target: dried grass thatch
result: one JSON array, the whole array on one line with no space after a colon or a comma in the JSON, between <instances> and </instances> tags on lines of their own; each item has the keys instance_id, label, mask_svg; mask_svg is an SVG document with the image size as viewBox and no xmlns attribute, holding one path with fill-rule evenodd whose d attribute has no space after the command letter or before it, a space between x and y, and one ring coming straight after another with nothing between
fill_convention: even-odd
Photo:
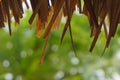
<instances>
[{"instance_id":1,"label":"dried grass thatch","mask_svg":"<svg viewBox=\"0 0 120 80\"><path fill-rule=\"evenodd\" d=\"M55 29L58 28L59 25L62 17L63 15L66 19L66 23L64 27L63 33L61 39L61 43L63 39L67 29L69 29L72 43L73 43L72 37L71 24L70 24L73 13L75 11L76 7L76 5L79 10L80 15L81 14L85 14L88 18L90 25L91 33L91 37L93 36L94 38L91 46L90 51L92 51L100 34L101 30L102 26L103 27L106 35L106 44L105 48L107 48L109 45L111 38L114 37L117 27L117 26L120 21L120 5L119 0L83 0L84 2L83 9L81 6L81 0L30 0L30 5L31 3L33 13L32 14L29 20L30 25L36 17L36 27L37 35L39 38L44 31L43 37L44 39L48 39L51 29ZM4 23L4 22L8 22L10 35L11 35L11 17L13 16L15 20L15 21L18 25L20 22L20 18L22 18L24 12L22 4L23 2L25 3L27 7L29 7L27 1L25 0L0 0L0 26L1 28L5 26ZM110 27L106 27L106 24L105 18L106 18L109 20L109 24L107 24ZM46 44L47 44L48 40L46 40ZM44 53L45 49L43 52ZM44 46L46 47L46 45ZM44 54L43 55L44 57Z\"/></svg>"}]
</instances>

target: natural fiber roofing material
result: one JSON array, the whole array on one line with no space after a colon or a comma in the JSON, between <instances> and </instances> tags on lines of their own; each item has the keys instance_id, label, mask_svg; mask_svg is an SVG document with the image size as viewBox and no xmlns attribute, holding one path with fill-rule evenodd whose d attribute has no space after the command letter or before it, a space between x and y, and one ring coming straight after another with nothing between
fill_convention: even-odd
<instances>
[{"instance_id":1,"label":"natural fiber roofing material","mask_svg":"<svg viewBox=\"0 0 120 80\"><path fill-rule=\"evenodd\" d=\"M9 27L9 32L11 36L11 17L13 16L15 20L15 23L19 24L20 22L20 18L24 17L23 16L24 11L23 8L22 3L25 3L27 7L32 6L32 10L33 12L29 20L30 26L35 18L36 18L36 29L37 35L39 38L44 31L43 38L47 40L51 30L52 29L56 29L59 25L62 17L63 15L66 19L66 24L65 24L61 39L61 43L63 39L67 29L69 29L72 43L73 45L72 35L71 24L70 24L73 13L76 7L76 4L80 14L85 14L88 18L90 26L91 32L91 37L94 37L90 50L91 51L92 51L100 34L101 30L102 26L103 27L106 35L106 43L105 47L106 49L109 45L111 38L114 37L118 24L120 21L120 4L119 0L84 0L83 8L82 10L81 4L81 0L27 0L30 1L30 5L29 6L26 0L0 0L0 26L1 28L5 26L4 23L7 22ZM106 23L105 18L107 17L109 21L109 27L108 27L106 28ZM108 31L107 29L108 28ZM45 46L46 48L46 45Z\"/></svg>"}]
</instances>

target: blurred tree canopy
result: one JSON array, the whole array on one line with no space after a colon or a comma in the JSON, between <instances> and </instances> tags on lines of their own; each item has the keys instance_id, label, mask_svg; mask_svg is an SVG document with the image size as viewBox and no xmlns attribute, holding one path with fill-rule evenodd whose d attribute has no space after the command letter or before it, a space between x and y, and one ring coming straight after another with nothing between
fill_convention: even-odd
<instances>
[{"instance_id":1,"label":"blurred tree canopy","mask_svg":"<svg viewBox=\"0 0 120 80\"><path fill-rule=\"evenodd\" d=\"M89 52L89 48L91 44L92 40L92 37L90 40L90 31L87 17L85 15L81 15L75 14L74 15L71 22L73 33L73 37L75 48L75 50L77 55L76 57L72 47L70 39L69 32L66 33L65 37L61 46L60 45L60 40L63 28L64 27L61 27L57 30L56 31L52 31L47 48L47 50L45 54L45 58L43 64L39 64L39 61L41 57L41 53L45 42L43 39L35 37L36 34L35 29L29 30L29 24L25 21L28 21L29 18L31 13L28 11L26 11L26 15L24 15L25 17L21 20L21 24L17 26L17 29L12 23L13 29L13 34L11 37L8 35L8 31L5 27L5 29L0 29L0 35L1 33L0 42L0 80L119 80L120 78L120 64L118 64L120 60L120 50L119 52L120 44L120 38L118 37L120 34L119 28L117 34L114 39L113 41L112 39L110 46L105 52L103 56L101 56L105 45L106 40L103 36L105 35L103 31L102 34L101 34L93 52L91 53ZM61 26L64 26L64 19L62 19L62 21ZM35 24L32 25L35 26Z\"/></svg>"}]
</instances>

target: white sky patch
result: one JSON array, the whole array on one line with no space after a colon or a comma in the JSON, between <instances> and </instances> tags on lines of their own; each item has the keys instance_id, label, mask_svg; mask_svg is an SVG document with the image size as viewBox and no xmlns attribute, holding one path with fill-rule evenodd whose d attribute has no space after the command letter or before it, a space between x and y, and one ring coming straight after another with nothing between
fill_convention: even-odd
<instances>
[{"instance_id":1,"label":"white sky patch","mask_svg":"<svg viewBox=\"0 0 120 80\"><path fill-rule=\"evenodd\" d=\"M115 74L114 72L112 76L113 80L120 80L120 73L119 75L116 71Z\"/></svg>"},{"instance_id":2,"label":"white sky patch","mask_svg":"<svg viewBox=\"0 0 120 80\"><path fill-rule=\"evenodd\" d=\"M59 71L55 74L54 78L57 80L62 79L64 76L64 72L63 71Z\"/></svg>"},{"instance_id":3,"label":"white sky patch","mask_svg":"<svg viewBox=\"0 0 120 80\"><path fill-rule=\"evenodd\" d=\"M51 0L49 0L50 7L52 4Z\"/></svg>"},{"instance_id":4,"label":"white sky patch","mask_svg":"<svg viewBox=\"0 0 120 80\"><path fill-rule=\"evenodd\" d=\"M115 55L115 59L120 60L120 50L118 50Z\"/></svg>"},{"instance_id":5,"label":"white sky patch","mask_svg":"<svg viewBox=\"0 0 120 80\"><path fill-rule=\"evenodd\" d=\"M8 25L9 24L5 23L5 27L3 28L5 32L9 32Z\"/></svg>"},{"instance_id":6,"label":"white sky patch","mask_svg":"<svg viewBox=\"0 0 120 80\"><path fill-rule=\"evenodd\" d=\"M13 80L13 74L11 73L6 73L4 77L5 77L5 80Z\"/></svg>"},{"instance_id":7,"label":"white sky patch","mask_svg":"<svg viewBox=\"0 0 120 80\"><path fill-rule=\"evenodd\" d=\"M71 58L71 62L74 66L75 65L79 64L79 59L77 57L73 57Z\"/></svg>"},{"instance_id":8,"label":"white sky patch","mask_svg":"<svg viewBox=\"0 0 120 80\"><path fill-rule=\"evenodd\" d=\"M26 0L29 6L29 10L32 10L32 8L30 4L30 0ZM27 8L24 2L23 4L23 9L26 10Z\"/></svg>"},{"instance_id":9,"label":"white sky patch","mask_svg":"<svg viewBox=\"0 0 120 80\"><path fill-rule=\"evenodd\" d=\"M95 71L96 75L98 78L98 80L104 80L105 78L105 74L104 70L100 69L99 69Z\"/></svg>"},{"instance_id":10,"label":"white sky patch","mask_svg":"<svg viewBox=\"0 0 120 80\"><path fill-rule=\"evenodd\" d=\"M3 63L3 67L7 68L8 67L10 66L10 62L8 60L4 60Z\"/></svg>"},{"instance_id":11,"label":"white sky patch","mask_svg":"<svg viewBox=\"0 0 120 80\"><path fill-rule=\"evenodd\" d=\"M66 23L66 19L67 18L63 17L62 16L61 23L65 23L64 24Z\"/></svg>"},{"instance_id":12,"label":"white sky patch","mask_svg":"<svg viewBox=\"0 0 120 80\"><path fill-rule=\"evenodd\" d=\"M78 7L76 6L75 14L78 15L80 15Z\"/></svg>"}]
</instances>

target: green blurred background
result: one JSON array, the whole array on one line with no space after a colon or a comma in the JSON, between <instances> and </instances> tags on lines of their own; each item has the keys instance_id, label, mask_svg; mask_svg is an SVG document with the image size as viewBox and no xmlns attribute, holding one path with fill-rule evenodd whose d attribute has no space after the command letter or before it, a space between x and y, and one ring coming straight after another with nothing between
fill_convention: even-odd
<instances>
[{"instance_id":1,"label":"green blurred background","mask_svg":"<svg viewBox=\"0 0 120 80\"><path fill-rule=\"evenodd\" d=\"M21 19L21 24L16 27L15 26L13 22L12 25L13 31L12 36L9 36L9 34L7 28L1 29L0 30L0 80L120 80L120 63L119 65L120 57L120 37L119 39L120 33L120 29L118 29L118 30L115 37L111 41L109 48L107 49L106 50L103 56L101 56L103 52L106 40L105 37L104 31L102 31L100 36L92 53L89 52L89 49L92 42L93 38L90 38L90 28L89 26L87 17L84 15L79 15L75 13L73 16L71 24L72 26L73 39L74 41L75 49L77 56L78 57L76 57L72 47L70 38L68 30L64 38L62 45L60 47L60 40L62 33L64 25L64 19L63 19L59 29L55 31L52 31L50 37L48 46L45 54L45 58L43 62L43 64L39 64L43 47L45 40L36 37L35 27L35 23L33 24L33 28L34 29L30 30L28 22L31 12L26 10L26 14L23 16L26 18Z\"/></svg>"}]
</instances>

